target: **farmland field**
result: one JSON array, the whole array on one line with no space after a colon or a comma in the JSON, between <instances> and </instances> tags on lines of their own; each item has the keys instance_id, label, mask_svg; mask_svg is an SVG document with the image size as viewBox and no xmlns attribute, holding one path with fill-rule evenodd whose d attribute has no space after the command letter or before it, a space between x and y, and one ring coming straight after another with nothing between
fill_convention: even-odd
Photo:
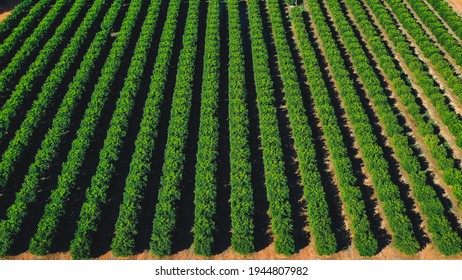
<instances>
[{"instance_id":1,"label":"farmland field","mask_svg":"<svg viewBox=\"0 0 462 280\"><path fill-rule=\"evenodd\" d=\"M13 259L440 259L462 259L462 6L454 0L35 0L8 1L0 9L0 258Z\"/></svg>"}]
</instances>

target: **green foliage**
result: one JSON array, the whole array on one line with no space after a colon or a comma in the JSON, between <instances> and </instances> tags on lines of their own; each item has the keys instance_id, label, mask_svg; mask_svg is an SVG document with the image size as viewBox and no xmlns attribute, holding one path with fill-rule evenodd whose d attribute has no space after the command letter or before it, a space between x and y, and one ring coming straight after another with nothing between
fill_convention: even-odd
<instances>
[{"instance_id":1,"label":"green foliage","mask_svg":"<svg viewBox=\"0 0 462 280\"><path fill-rule=\"evenodd\" d=\"M13 30L11 30L11 34L0 44L0 65L6 65L9 55L13 55L12 51L21 43L27 47L21 47L20 51L23 50L22 56L31 49L35 49L40 41L41 41L46 34L46 32L57 19L60 13L71 1L67 0L58 0L43 18L40 19L40 23L34 30L31 36L22 42L33 24L35 22L45 13L53 0L42 0L37 3ZM6 33L10 29L14 27L13 22L16 20L13 12L12 17L7 17L0 25L0 34ZM5 82L9 82L2 77L0 80L0 92L5 92L6 87ZM20 56L16 55L16 59L20 58ZM13 66L17 67L20 65L16 64Z\"/></svg>"},{"instance_id":2,"label":"green foliage","mask_svg":"<svg viewBox=\"0 0 462 280\"><path fill-rule=\"evenodd\" d=\"M284 168L282 145L280 137L274 96L273 83L271 77L268 63L269 59L268 53L263 36L263 25L260 13L259 0L248 0L248 12L250 28L250 36L252 43L252 54L255 85L256 87L258 111L260 123L261 141L263 152L263 161L265 173L265 179L272 231L275 236L275 244L276 252L286 255L290 255L294 253L295 249L293 234L293 223L290 203L289 200L289 190Z\"/></svg>"},{"instance_id":3,"label":"green foliage","mask_svg":"<svg viewBox=\"0 0 462 280\"><path fill-rule=\"evenodd\" d=\"M393 233L393 242L395 247L400 251L406 254L414 254L421 248L415 237L410 219L406 214L406 208L400 196L400 190L391 180L389 172L388 164L384 157L382 149L377 142L377 138L373 131L366 113L356 92L353 82L350 78L349 73L345 67L345 63L338 48L337 44L327 26L319 3L314 0L308 0L309 11L318 30L324 49L326 53L326 57L331 67L333 76L337 83L341 95L344 102L346 111L352 124L358 144L362 153L365 165L370 173L379 199L381 203L389 225ZM327 0L328 6L332 14L333 19L347 49L351 51L351 45L355 36L338 3L339 2ZM363 80L371 79L370 74L362 78ZM368 63L361 60L361 63Z\"/></svg>"},{"instance_id":4,"label":"green foliage","mask_svg":"<svg viewBox=\"0 0 462 280\"><path fill-rule=\"evenodd\" d=\"M429 30L433 33L439 43L442 45L449 55L453 57L458 65L462 67L462 47L447 30L445 26L429 7L421 0L406 0L412 8L416 15L420 18L421 22L427 26ZM404 7L403 2L399 1L400 2L395 4L400 7ZM461 22L460 18L454 22L459 23ZM459 33L461 32L459 29Z\"/></svg>"},{"instance_id":5,"label":"green foliage","mask_svg":"<svg viewBox=\"0 0 462 280\"><path fill-rule=\"evenodd\" d=\"M192 89L195 67L197 47L197 38L199 19L199 10L200 0L189 1L185 30L183 36L183 47L180 54L172 103L171 114L168 129L168 133L161 179L160 186L153 224L153 228L150 246L151 252L159 256L164 256L172 253L172 235L176 225L176 205L180 199L181 192L180 185L183 177L184 163L185 156L183 152L186 145L192 95Z\"/></svg>"},{"instance_id":6,"label":"green foliage","mask_svg":"<svg viewBox=\"0 0 462 280\"><path fill-rule=\"evenodd\" d=\"M351 227L353 234L355 247L362 256L371 256L376 254L378 250L378 244L371 231L371 226L366 213L366 209L357 180L353 173L353 169L351 161L349 158L342 134L336 118L334 109L331 103L326 85L323 79L321 70L317 60L315 51L311 45L303 18L302 9L295 8L291 10L291 17L293 22L305 67L307 76L317 111L321 121L328 148L332 156L335 173L338 179L338 183L342 200L345 204L345 208L351 220ZM309 208L309 217L312 217L310 224L322 222L322 219L318 218L320 207L317 205L320 200L318 192L311 191L307 197L308 205L313 204L313 207ZM318 233L314 232L314 235L318 234L322 235L322 232Z\"/></svg>"},{"instance_id":7,"label":"green foliage","mask_svg":"<svg viewBox=\"0 0 462 280\"><path fill-rule=\"evenodd\" d=\"M253 193L251 177L252 166L250 161L249 132L249 112L247 106L247 94L245 82L245 67L242 42L240 18L239 13L239 0L228 0L229 52L229 83L228 87L229 99L229 122L230 144L230 174L231 196L231 216L232 230L231 245L234 251L243 254L249 254L255 251L254 242L254 210Z\"/></svg>"},{"instance_id":8,"label":"green foliage","mask_svg":"<svg viewBox=\"0 0 462 280\"><path fill-rule=\"evenodd\" d=\"M58 177L57 186L45 186L45 193L51 192L36 232L29 243L29 251L36 255L48 255L69 209L69 203L93 141L108 98L118 98L99 158L97 169L88 188L70 250L73 259L85 259L91 256L94 234L99 228L124 142L144 71L152 71L150 86L133 154L111 246L114 256L134 255L145 192L152 166L165 90L172 57L182 5L189 6L186 20L172 102L164 161L156 206L150 248L153 254L164 256L172 253L172 237L177 229L177 207L181 200L186 145L188 138L194 79L202 79L199 131L195 180L194 215L194 253L206 256L213 254L217 217L217 191L220 186L217 182L220 94L228 90L230 165L231 247L243 255L255 252L254 227L255 211L249 141L249 116L242 34L240 0L228 0L229 66L221 62L221 0L166 0L131 0L127 12L119 14L126 0L23 0L0 26L0 94L6 99L0 109L0 142L5 142L0 164L0 192L4 190L16 173L30 145L46 120L55 101L63 99L41 144L25 177L0 223L0 257L7 256L30 215L41 214L32 212L51 167L61 156L67 156ZM445 57L446 53L462 67L462 47L455 36L462 40L462 20L444 0L342 0L307 0L309 13L303 13L302 0L247 0L252 65L255 84L266 193L269 204L270 229L274 235L276 252L287 255L295 253L294 230L287 179L267 43L274 43L292 134L314 244L318 255L330 255L338 250L327 201L316 159L316 152L292 52L300 52L312 97L334 170L355 248L361 256L374 256L378 250L361 192L352 165L319 61L308 32L313 27L341 97L367 169L370 174L396 248L406 254L414 254L420 249L398 187L392 182L388 165L350 75L353 70L370 101L402 170L406 173L429 235L437 248L446 256L462 252L462 240L448 220L446 209L436 191L428 182L431 176L419 160L372 65L376 62L415 125L446 183L451 186L455 197L462 202L462 174L444 139L411 88L415 80L419 91L428 97L443 123L455 137L458 146L462 148L462 120L448 102L444 89L462 98L462 79ZM203 73L201 78L196 72L197 52L200 8L206 1L208 5ZM145 69L150 51L162 5L168 8L153 69ZM113 85L127 54L130 43L137 41L121 91L112 93ZM74 121L81 123L68 154L62 155L65 136ZM449 86L442 90L419 55L420 50L433 65L436 73ZM98 79L88 104L80 104L93 75ZM220 67L228 67L228 89L220 89ZM292 23L299 49L291 50L288 41ZM411 83L392 56L397 54L412 76ZM70 84L63 85L82 53L83 58ZM118 18L123 21L115 39L109 38ZM402 31L406 29L419 48L415 51ZM75 120L80 105L87 106L82 120ZM432 32L445 53L429 37L422 24ZM285 8L290 8L292 22L285 25ZM149 4L146 18L140 18L141 9ZM268 7L268 22L262 22L261 16ZM101 73L96 73L100 59L105 60ZM338 42L331 35L332 27L338 31ZM334 25L328 26L323 7ZM444 20L454 32L454 38L446 29ZM108 58L102 56L105 48L110 48ZM342 57L339 47L344 47L347 58ZM354 33L349 17L360 33ZM442 19L432 13L427 1ZM366 54L364 46L369 49L372 58ZM305 25L308 17L314 25ZM33 95L38 82L40 91ZM88 49L81 49L91 40ZM383 37L391 41L390 47Z\"/></svg>"},{"instance_id":9,"label":"green foliage","mask_svg":"<svg viewBox=\"0 0 462 280\"><path fill-rule=\"evenodd\" d=\"M202 79L201 108L195 182L195 196L194 200L195 208L194 235L194 251L200 255L210 256L213 252L213 240L215 228L217 191L217 180L216 175L217 167L218 145L218 130L219 126L218 115L218 106L220 91L219 75L220 73L220 0L210 0L208 5L207 24L205 42L204 63Z\"/></svg>"},{"instance_id":10,"label":"green foliage","mask_svg":"<svg viewBox=\"0 0 462 280\"><path fill-rule=\"evenodd\" d=\"M77 51L85 40L89 30L93 25L97 16L106 2L105 0L100 0L94 2L91 8L87 11L86 16L82 21L75 34L63 52L58 62L47 78L43 86L38 98L26 115L26 118L20 128L16 133L3 156L0 165L1 170L7 170L11 172L14 170L14 166L29 142L34 131L47 109L47 105L51 102L54 93L56 92L64 74L76 58ZM56 156L56 150L60 142L52 141L46 139L36 156L35 161L30 167L27 175L20 190L16 195L15 201L8 211L7 220L0 223L0 234L4 235L2 246L1 255L6 254L14 239L21 229L22 224L29 210L28 206L36 201L35 193L37 192L40 180L46 171L51 162ZM69 116L67 122L64 118L63 114L70 114L69 107L76 106L77 100L71 99L73 96L73 92L69 91L65 98L57 116L54 121L54 126L69 125ZM55 130L55 134L62 136L62 129ZM8 229L3 228L6 225Z\"/></svg>"},{"instance_id":11,"label":"green foliage","mask_svg":"<svg viewBox=\"0 0 462 280\"><path fill-rule=\"evenodd\" d=\"M430 74L425 64L412 52L412 48L403 34L394 23L393 19L386 8L380 1L374 0L366 0L369 6L388 35L393 44L414 76L419 86L431 101L443 122L456 137L456 142L460 147L462 143L462 125L457 115L446 103L445 97ZM424 120L426 116L419 116L421 109L411 96L407 95L403 100L404 105L410 108L407 110L412 114L418 124L419 133L421 133L427 146L430 150L432 156L436 159L438 167L443 173L443 178L448 184L453 186L453 193L458 200L462 202L462 174L461 170L455 167L455 163L434 131L434 127L429 123ZM449 66L444 67L445 62L442 57L439 65L446 70L444 73L448 72ZM462 82L456 85L462 87ZM459 92L462 93L462 88Z\"/></svg>"},{"instance_id":12,"label":"green foliage","mask_svg":"<svg viewBox=\"0 0 462 280\"><path fill-rule=\"evenodd\" d=\"M24 41L19 50L14 56L11 61L0 74L0 92L5 93L13 90L10 96L0 110L0 141L6 135L11 123L14 118L22 108L24 100L29 93L30 95L34 84L40 76L44 75L52 59L51 59L63 45L67 38L65 34L69 32L74 25L77 18L85 9L89 0L81 0L75 1L70 10L66 15L54 34L46 43L35 58L29 57L34 50L40 49L41 44L49 30L55 22L66 5L69 5L69 0L59 0L51 9L49 13L43 18L38 26L31 35ZM28 59L33 61L14 89L10 89L10 84L15 76L29 63ZM13 37L10 35L0 47L0 63L7 63L3 57L9 53L9 39ZM4 170L0 170L0 187L7 182L5 177L8 173Z\"/></svg>"},{"instance_id":13,"label":"green foliage","mask_svg":"<svg viewBox=\"0 0 462 280\"><path fill-rule=\"evenodd\" d=\"M90 145L100 118L112 84L120 65L119 57L122 57L128 45L132 31L135 25L141 6L140 2L132 2L124 19L119 33L112 46L90 100L84 115L79 129L67 157L67 161L63 164L61 174L58 178L57 188L51 194L50 203L46 206L44 215L40 221L38 231L31 242L31 247L37 247L37 253L44 252L48 252L53 241L61 220L66 212L66 204L70 196L71 191L75 186L77 177L84 163L86 153ZM108 12L101 26L101 30L95 38L99 40L107 40L118 12L122 4L122 1L115 1ZM84 90L85 81L90 74L82 66L81 75L74 77L72 90ZM91 50L86 57L84 65L89 65L95 50L92 48L102 48L101 41L91 46Z\"/></svg>"},{"instance_id":14,"label":"green foliage","mask_svg":"<svg viewBox=\"0 0 462 280\"><path fill-rule=\"evenodd\" d=\"M107 193L115 171L115 164L119 159L120 153L123 146L128 127L130 117L132 112L143 75L143 71L151 45L154 36L154 32L160 8L161 0L151 0L146 17L141 28L141 32L136 44L133 56L125 78L123 87L116 102L116 108L112 116L107 134L102 148L99 154L99 161L96 171L91 180L91 184L86 191L86 198L81 210L74 238L71 243L70 250L72 257L76 259L89 258L91 253L92 235L98 228L98 224L101 219L102 213L102 207L106 204L107 198ZM132 2L139 9L141 2Z\"/></svg>"},{"instance_id":15,"label":"green foliage","mask_svg":"<svg viewBox=\"0 0 462 280\"><path fill-rule=\"evenodd\" d=\"M397 116L393 116L392 108L387 101L386 96L379 85L380 81L375 77L371 79L364 80L365 85L373 99L377 110L376 110L385 126L385 130L389 136L402 166L410 177L415 196L420 205L422 211L428 218L429 230L437 246L443 254L448 255L459 253L462 249L462 242L456 232L454 232L444 213L444 208L435 190L426 183L427 178L425 171L412 151L409 147L411 145L405 135L404 130L398 122ZM390 80L395 91L402 99L408 101L403 104L407 107L418 127L423 127L429 125L420 113L422 108L418 104L412 91L401 77L400 70L396 68L392 58L388 53L385 45L380 36L369 20L366 13L357 0L347 0L348 5L351 9L371 48L375 53L379 64ZM351 46L351 56L356 60L361 59L366 60L365 55L358 46L359 42L354 42ZM372 73L373 69L366 63L358 64L357 68L360 72L369 73L372 78ZM431 151L435 149L435 146L430 146ZM431 132L432 138L437 136ZM422 128L417 128L420 132Z\"/></svg>"},{"instance_id":16,"label":"green foliage","mask_svg":"<svg viewBox=\"0 0 462 280\"><path fill-rule=\"evenodd\" d=\"M279 4L280 0L267 0L278 60L284 86L285 97L287 104L288 114L294 138L294 147L297 153L301 173L302 183L304 187L304 196L308 203L310 223L310 228L314 236L317 252L321 255L331 255L337 251L337 242L331 228L331 221L326 196L321 181L321 176L317 167L316 152L313 141L313 137L304 105L295 66L287 39L281 11Z\"/></svg>"},{"instance_id":17,"label":"green foliage","mask_svg":"<svg viewBox=\"0 0 462 280\"><path fill-rule=\"evenodd\" d=\"M9 16L0 22L0 40L2 41L9 35L13 33L15 29L20 30L19 25L29 27L39 19L46 9L47 5L51 0L42 0L37 2L36 0L24 0L19 3L13 10ZM17 31L19 32L23 32L28 29L24 29L23 31Z\"/></svg>"},{"instance_id":18,"label":"green foliage","mask_svg":"<svg viewBox=\"0 0 462 280\"><path fill-rule=\"evenodd\" d=\"M10 141L8 147L2 156L2 160L0 164L0 189L5 187L10 176L14 171L17 164L20 161L24 151L27 148L36 128L41 124L43 119L51 106L64 77L77 57L79 49L87 38L88 32L93 25L97 16L106 2L100 0L88 12L89 16L84 19L76 32L62 53L58 62L49 74L30 110L28 111L25 119L15 134L14 138ZM37 69L38 65L45 64L59 46L59 37L75 23L73 21L78 14L87 5L86 1L80 1L66 17L61 26L59 26L55 35L45 46L38 58L31 69ZM30 83L32 79L37 78L41 72L36 72L32 70L28 72L20 82L19 88L13 93L12 98L7 101L1 112L2 128L7 130L13 118L21 106L19 102L26 96L28 92L23 90L21 83Z\"/></svg>"},{"instance_id":19,"label":"green foliage","mask_svg":"<svg viewBox=\"0 0 462 280\"><path fill-rule=\"evenodd\" d=\"M460 39L462 39L462 20L460 16L453 10L445 0L427 0L427 1L445 22L449 25L459 38Z\"/></svg>"},{"instance_id":20,"label":"green foliage","mask_svg":"<svg viewBox=\"0 0 462 280\"><path fill-rule=\"evenodd\" d=\"M303 5L303 0L286 0L283 2L285 2L290 5Z\"/></svg>"},{"instance_id":21,"label":"green foliage","mask_svg":"<svg viewBox=\"0 0 462 280\"><path fill-rule=\"evenodd\" d=\"M47 113L47 107L52 103L54 95L63 77L76 57L78 48L83 41L79 37L87 33L85 30L73 38L73 46L66 47L67 52L62 54L59 63L49 75L46 82L42 88L42 93L34 103L34 105L27 117L28 117L3 155L0 167L0 189L5 188L9 178L22 154L22 152L29 142L35 127L40 123L40 119ZM0 110L0 141L5 136L14 118L23 107L23 102L27 95L31 93L35 81L45 73L57 50L61 48L66 39L65 34L75 25L75 21L79 15L85 11L88 4L88 0L76 0L72 7L56 30L52 37L49 39L27 71L22 77L12 93ZM20 69L27 61L28 56L35 49L39 47L38 43L46 34L45 30L48 30L53 23L63 7L67 3L63 2L56 3L34 32L23 44L21 48L8 65L0 74L0 92L7 92L7 84L10 80ZM89 29L94 20L89 18L82 29ZM97 7L91 15L96 16L102 7ZM0 49L6 51L7 47L2 45Z\"/></svg>"},{"instance_id":22,"label":"green foliage","mask_svg":"<svg viewBox=\"0 0 462 280\"><path fill-rule=\"evenodd\" d=\"M159 119L164 96L163 94L166 83L172 53L181 0L177 0L169 2L169 8L160 41L155 65L152 72L150 88L144 108L143 116L135 144L135 148L126 182L123 201L120 208L118 217L115 228L115 235L111 246L114 254L120 256L127 256L135 253L135 237L137 233L137 226L139 222L139 216L142 210L140 204L147 185L147 178L151 168Z\"/></svg>"},{"instance_id":23,"label":"green foliage","mask_svg":"<svg viewBox=\"0 0 462 280\"><path fill-rule=\"evenodd\" d=\"M401 1L386 0L389 4L401 24L414 39L423 53L431 62L434 66L436 70L446 81L449 88L460 98L462 98L462 79L455 73L450 64L443 56L440 50L431 40L415 19L412 16ZM462 121L454 111L449 106L445 101L445 98L438 86L436 86L434 81L428 73L426 65L417 59L413 59L413 63L408 64L412 71L416 72L416 77L420 85L426 93L435 107L443 122L456 138L456 142L459 147L462 147ZM384 28L389 32L391 28L395 34L395 23L390 21L390 16L389 12L381 1L377 0L365 0L374 12ZM404 41L405 37L400 30L395 39L393 34L388 36L394 43L397 39L402 45L397 45L403 53L410 53L412 48L404 50L404 44L408 46L410 44ZM405 58L407 61L411 58ZM385 25L384 21L388 22Z\"/></svg>"}]
</instances>

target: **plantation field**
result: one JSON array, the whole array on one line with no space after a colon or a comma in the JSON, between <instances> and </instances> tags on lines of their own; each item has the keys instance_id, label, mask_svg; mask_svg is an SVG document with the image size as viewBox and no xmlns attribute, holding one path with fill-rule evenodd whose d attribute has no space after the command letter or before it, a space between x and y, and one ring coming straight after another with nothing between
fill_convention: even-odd
<instances>
[{"instance_id":1,"label":"plantation field","mask_svg":"<svg viewBox=\"0 0 462 280\"><path fill-rule=\"evenodd\" d=\"M7 17L0 22L0 257L10 259L462 259L462 19L457 1L433 0L103 0L24 0L5 4L0 9Z\"/></svg>"}]
</instances>

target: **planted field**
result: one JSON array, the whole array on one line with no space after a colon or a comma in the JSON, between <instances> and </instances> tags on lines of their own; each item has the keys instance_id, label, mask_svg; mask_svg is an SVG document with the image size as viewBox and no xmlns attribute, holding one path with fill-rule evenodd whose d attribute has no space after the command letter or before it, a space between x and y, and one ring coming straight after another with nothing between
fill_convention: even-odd
<instances>
[{"instance_id":1,"label":"planted field","mask_svg":"<svg viewBox=\"0 0 462 280\"><path fill-rule=\"evenodd\" d=\"M22 0L0 24L0 257L15 259L87 259L91 258L174 259L208 258L215 259L462 259L462 17L451 1L437 0L244 0Z\"/></svg>"}]
</instances>

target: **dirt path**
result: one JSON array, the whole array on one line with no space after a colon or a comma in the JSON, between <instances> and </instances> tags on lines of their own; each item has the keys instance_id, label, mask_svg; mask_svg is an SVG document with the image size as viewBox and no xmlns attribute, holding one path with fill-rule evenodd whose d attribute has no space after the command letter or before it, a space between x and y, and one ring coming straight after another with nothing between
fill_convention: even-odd
<instances>
[{"instance_id":1,"label":"dirt path","mask_svg":"<svg viewBox=\"0 0 462 280\"><path fill-rule=\"evenodd\" d=\"M11 12L17 4L18 4L23 0L6 0L6 3L4 3L0 4L0 22L4 20Z\"/></svg>"},{"instance_id":2,"label":"dirt path","mask_svg":"<svg viewBox=\"0 0 462 280\"><path fill-rule=\"evenodd\" d=\"M462 0L446 0L449 4L454 10L455 11L462 17Z\"/></svg>"},{"instance_id":3,"label":"dirt path","mask_svg":"<svg viewBox=\"0 0 462 280\"><path fill-rule=\"evenodd\" d=\"M272 244L261 251L245 256L233 252L230 248L218 255L215 255L209 258L202 257L194 254L191 248L182 251L174 255L169 256L161 259L170 260L202 260L206 259L211 260L359 260L363 259L380 260L462 260L462 254L458 254L453 256L447 257L438 252L434 245L430 244L417 254L410 256L403 254L399 252L391 246L384 249L378 254L370 258L362 257L353 249L351 248L329 256L321 256L317 255L313 246L304 247L300 252L289 257L277 254L274 248L274 244ZM35 256L27 252L6 259L21 260L70 260L71 257L69 252L51 254L44 257ZM127 259L132 260L155 260L160 258L154 256L148 251L126 258L117 258L110 251L96 259L99 260Z\"/></svg>"}]
</instances>

